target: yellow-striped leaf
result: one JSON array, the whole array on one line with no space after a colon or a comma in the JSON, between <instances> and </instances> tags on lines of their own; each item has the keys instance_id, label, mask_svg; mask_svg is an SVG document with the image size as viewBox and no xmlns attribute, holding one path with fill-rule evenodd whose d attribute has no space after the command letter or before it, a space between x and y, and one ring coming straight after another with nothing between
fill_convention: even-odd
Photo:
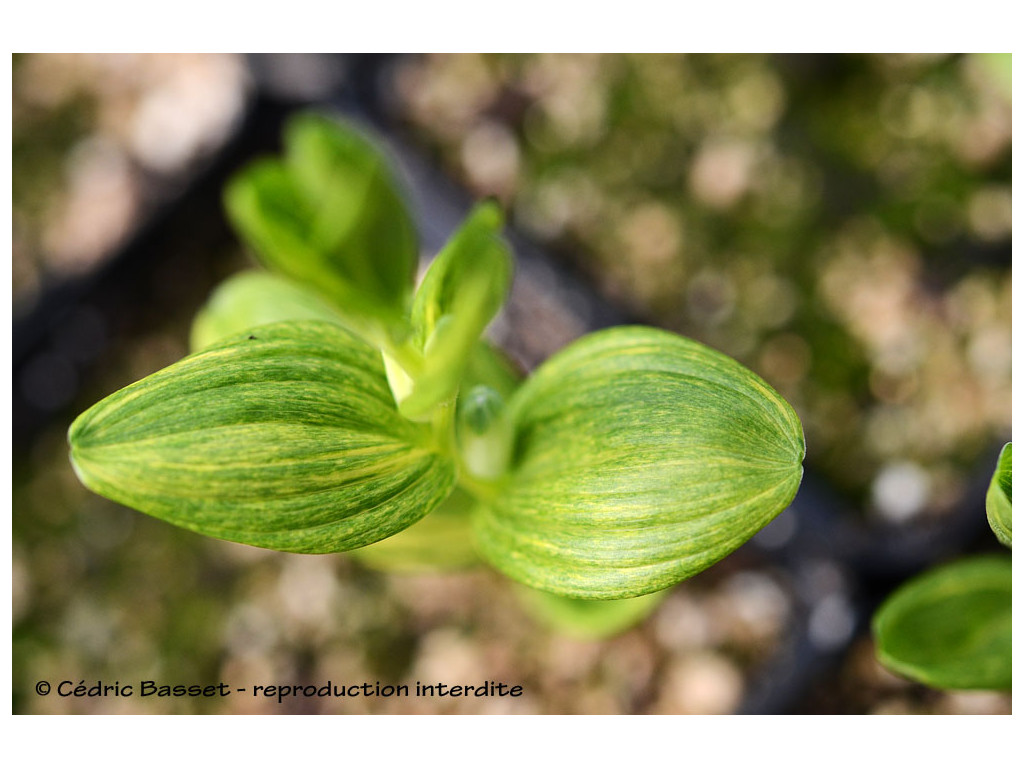
<instances>
[{"instance_id":1,"label":"yellow-striped leaf","mask_svg":"<svg viewBox=\"0 0 1024 768\"><path fill-rule=\"evenodd\" d=\"M398 415L378 351L340 327L325 322L301 321L264 326L191 356L112 395L79 416L69 431L72 463L84 484L101 495L188 529L214 537L284 551L319 553L349 550L386 538L420 520L450 494L455 478L454 462L437 452L429 430Z\"/></svg>"},{"instance_id":2,"label":"yellow-striped leaf","mask_svg":"<svg viewBox=\"0 0 1024 768\"><path fill-rule=\"evenodd\" d=\"M631 597L658 591L700 572L741 545L789 504L801 481L804 450L802 427L792 408L760 378L729 357L674 334L650 328L626 327L596 333L571 345L542 366L516 393L511 405L516 434L512 468L503 484L476 516L475 527L483 556L504 573L529 585L567 596L604 599Z\"/></svg>"}]
</instances>

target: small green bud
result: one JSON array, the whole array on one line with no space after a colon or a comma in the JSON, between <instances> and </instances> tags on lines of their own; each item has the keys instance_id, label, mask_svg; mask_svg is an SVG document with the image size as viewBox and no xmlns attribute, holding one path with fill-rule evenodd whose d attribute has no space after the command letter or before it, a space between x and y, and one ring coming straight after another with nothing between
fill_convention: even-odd
<instances>
[{"instance_id":1,"label":"small green bud","mask_svg":"<svg viewBox=\"0 0 1024 768\"><path fill-rule=\"evenodd\" d=\"M506 412L503 399L494 389L484 385L479 385L472 388L459 399L457 417L459 450L466 468L473 476L484 479L496 479L506 472L510 456L513 431Z\"/></svg>"}]
</instances>

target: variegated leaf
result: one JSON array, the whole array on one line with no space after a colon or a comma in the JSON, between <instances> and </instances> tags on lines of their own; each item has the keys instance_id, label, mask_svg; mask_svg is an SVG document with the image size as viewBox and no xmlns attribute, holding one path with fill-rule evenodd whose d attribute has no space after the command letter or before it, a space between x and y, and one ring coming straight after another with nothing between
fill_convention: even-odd
<instances>
[{"instance_id":1,"label":"variegated leaf","mask_svg":"<svg viewBox=\"0 0 1024 768\"><path fill-rule=\"evenodd\" d=\"M505 481L486 502L474 521L482 553L495 567L526 584L566 596L609 599L652 593L700 572L740 546L788 505L802 480L803 430L793 409L760 378L729 357L671 333L649 328L623 327L582 338L547 362L517 392L511 405L516 434L513 465Z\"/></svg>"},{"instance_id":2,"label":"variegated leaf","mask_svg":"<svg viewBox=\"0 0 1024 768\"><path fill-rule=\"evenodd\" d=\"M325 322L305 321L268 325L195 354L106 398L79 417L68 432L73 464L84 484L99 494L175 524L214 537L280 550L299 552L336 552L363 546L395 534L425 516L450 494L455 478L454 462L437 451L431 431L399 416L385 378L379 352L340 327Z\"/></svg>"}]
</instances>

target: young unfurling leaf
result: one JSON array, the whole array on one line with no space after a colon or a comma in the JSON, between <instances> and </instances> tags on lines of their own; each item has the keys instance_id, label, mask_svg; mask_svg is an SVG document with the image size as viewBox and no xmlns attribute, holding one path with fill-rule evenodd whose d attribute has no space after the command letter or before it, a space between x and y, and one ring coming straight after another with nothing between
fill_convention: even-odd
<instances>
[{"instance_id":1,"label":"young unfurling leaf","mask_svg":"<svg viewBox=\"0 0 1024 768\"><path fill-rule=\"evenodd\" d=\"M423 354L423 367L399 403L400 411L410 418L422 418L436 405L454 395L480 336L505 301L512 277L511 257L507 247L499 236L502 223L501 211L493 204L484 202L475 209L430 266L414 298L411 317L414 344Z\"/></svg>"},{"instance_id":2,"label":"young unfurling leaf","mask_svg":"<svg viewBox=\"0 0 1024 768\"><path fill-rule=\"evenodd\" d=\"M345 313L390 324L399 323L407 307L419 254L415 229L388 164L380 151L357 131L322 115L304 114L292 119L285 131L285 159L265 159L246 168L230 182L224 198L230 221L267 267L323 294Z\"/></svg>"}]
</instances>

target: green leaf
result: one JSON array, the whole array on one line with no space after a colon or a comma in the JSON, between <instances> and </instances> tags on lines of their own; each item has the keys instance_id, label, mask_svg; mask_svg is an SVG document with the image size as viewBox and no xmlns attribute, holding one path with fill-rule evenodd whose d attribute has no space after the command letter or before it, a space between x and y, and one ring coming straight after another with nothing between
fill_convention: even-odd
<instances>
[{"instance_id":1,"label":"green leaf","mask_svg":"<svg viewBox=\"0 0 1024 768\"><path fill-rule=\"evenodd\" d=\"M1012 443L1007 443L1002 450L986 496L986 507L988 520L993 531L1001 543L1008 547L1012 547Z\"/></svg>"},{"instance_id":2,"label":"green leaf","mask_svg":"<svg viewBox=\"0 0 1024 768\"><path fill-rule=\"evenodd\" d=\"M612 600L588 600L566 597L522 586L516 592L524 609L537 619L562 634L585 640L604 639L615 635L639 623L652 613L667 595L668 590L632 598Z\"/></svg>"},{"instance_id":3,"label":"green leaf","mask_svg":"<svg viewBox=\"0 0 1024 768\"><path fill-rule=\"evenodd\" d=\"M356 130L323 116L305 113L291 120L285 130L286 159L267 159L251 165L233 178L226 189L225 204L231 223L267 267L321 292L344 311L389 324L401 322L412 288L418 256L416 232L395 179L382 153Z\"/></svg>"},{"instance_id":4,"label":"green leaf","mask_svg":"<svg viewBox=\"0 0 1024 768\"><path fill-rule=\"evenodd\" d=\"M516 433L512 470L474 520L482 556L507 575L529 585L566 596L603 599L630 597L658 591L700 572L740 546L788 505L800 484L804 451L802 427L792 408L760 378L727 356L671 333L650 328L626 327L595 333L576 342L544 364L517 392L510 406Z\"/></svg>"},{"instance_id":5,"label":"green leaf","mask_svg":"<svg viewBox=\"0 0 1024 768\"><path fill-rule=\"evenodd\" d=\"M984 52L969 55L978 61L981 69L991 80L1008 102L1012 96L1012 53Z\"/></svg>"},{"instance_id":6,"label":"green leaf","mask_svg":"<svg viewBox=\"0 0 1024 768\"><path fill-rule=\"evenodd\" d=\"M190 341L192 351L199 351L225 339L262 325L291 320L321 320L343 325L347 322L334 307L316 293L281 276L263 271L250 270L233 275L220 284L193 320Z\"/></svg>"},{"instance_id":7,"label":"green leaf","mask_svg":"<svg viewBox=\"0 0 1024 768\"><path fill-rule=\"evenodd\" d=\"M70 428L71 459L82 482L93 491L126 505L205 535L277 550L316 553L344 551L369 544L403 530L438 506L455 484L453 460L440 454L428 429L403 419L397 412L385 378L379 352L340 327L325 322L305 321L268 325L195 354L112 395L81 415Z\"/></svg>"},{"instance_id":8,"label":"green leaf","mask_svg":"<svg viewBox=\"0 0 1024 768\"><path fill-rule=\"evenodd\" d=\"M963 689L1009 689L1011 685L1011 601L1012 569L1009 557L984 556L958 562L927 572L904 585L888 599L874 616L873 627L879 660L891 670L916 681L938 688Z\"/></svg>"},{"instance_id":9,"label":"green leaf","mask_svg":"<svg viewBox=\"0 0 1024 768\"><path fill-rule=\"evenodd\" d=\"M466 568L479 563L472 531L470 513L476 502L470 495L456 487L448 498L435 510L411 526L391 537L352 552L353 556L365 565L383 571L400 572L448 571Z\"/></svg>"},{"instance_id":10,"label":"green leaf","mask_svg":"<svg viewBox=\"0 0 1024 768\"><path fill-rule=\"evenodd\" d=\"M493 203L479 204L430 266L415 296L412 311L413 342L423 353L423 370L413 377L411 392L399 402L400 411L410 418L423 418L437 404L453 397L480 336L504 303L512 277L511 254L499 235L503 223L500 209Z\"/></svg>"}]
</instances>

